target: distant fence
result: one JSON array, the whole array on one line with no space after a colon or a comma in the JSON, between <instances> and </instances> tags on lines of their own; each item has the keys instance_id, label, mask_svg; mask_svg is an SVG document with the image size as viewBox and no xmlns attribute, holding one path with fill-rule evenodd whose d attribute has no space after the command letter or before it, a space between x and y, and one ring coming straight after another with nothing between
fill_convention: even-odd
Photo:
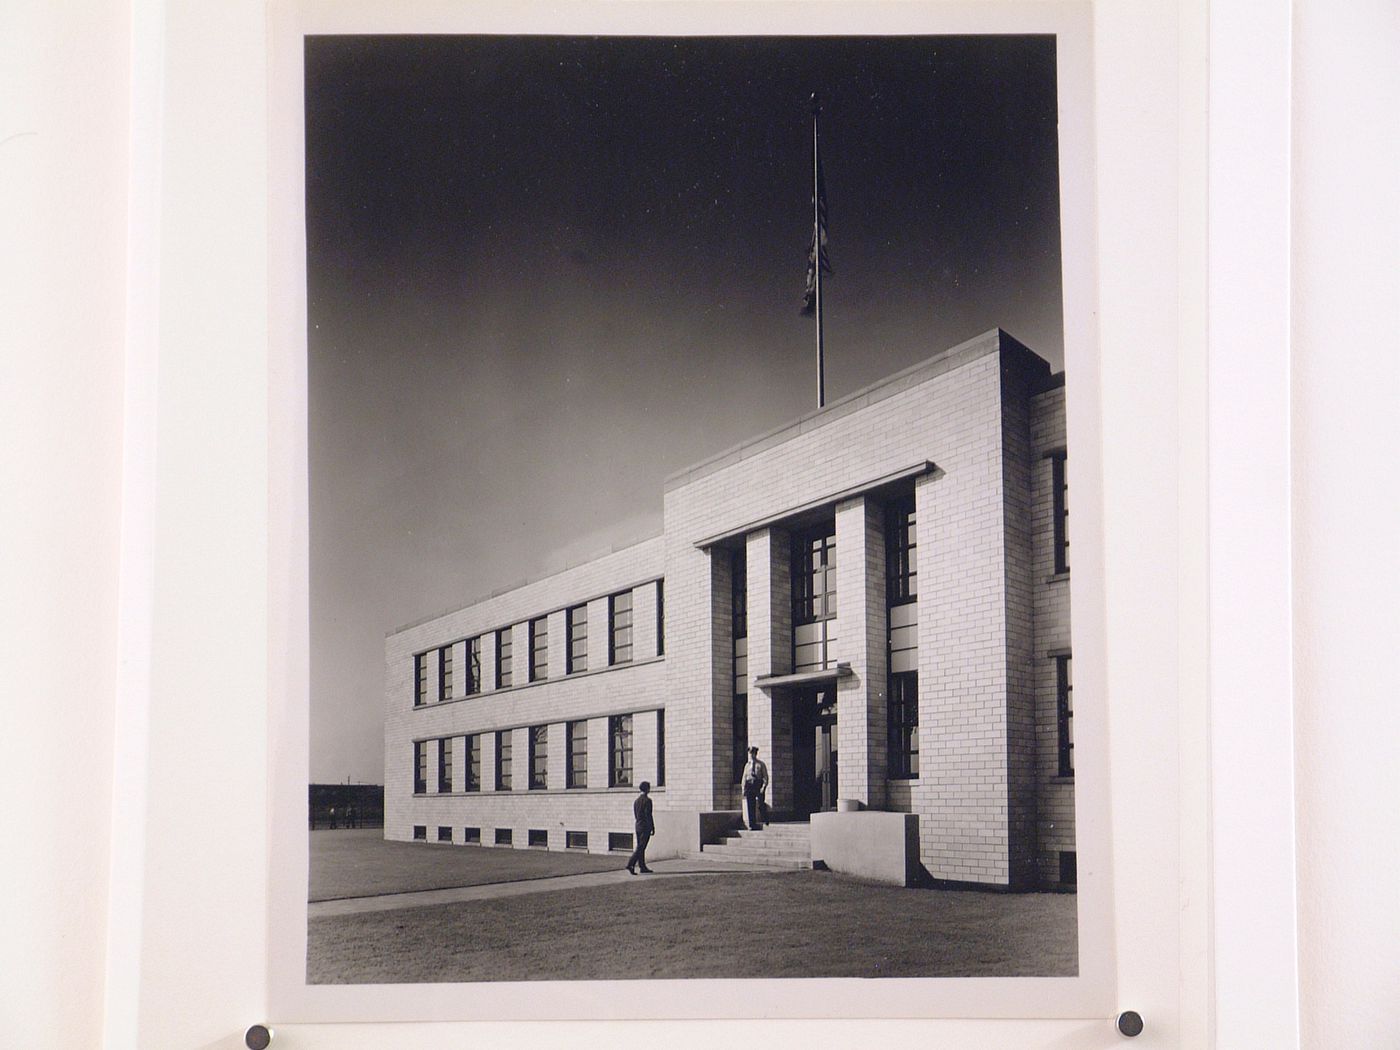
<instances>
[{"instance_id":1,"label":"distant fence","mask_svg":"<svg viewBox=\"0 0 1400 1050\"><path fill-rule=\"evenodd\" d=\"M309 788L309 817L311 829L377 828L384 826L383 785L343 784L311 784Z\"/></svg>"}]
</instances>

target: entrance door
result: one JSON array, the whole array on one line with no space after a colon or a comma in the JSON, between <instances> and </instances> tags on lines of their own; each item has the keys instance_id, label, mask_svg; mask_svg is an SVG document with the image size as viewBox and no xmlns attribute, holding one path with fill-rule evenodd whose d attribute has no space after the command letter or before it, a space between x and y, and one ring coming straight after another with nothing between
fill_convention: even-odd
<instances>
[{"instance_id":1,"label":"entrance door","mask_svg":"<svg viewBox=\"0 0 1400 1050\"><path fill-rule=\"evenodd\" d=\"M814 812L835 810L837 794L837 738L835 689L830 686L798 694L793 701L793 760L795 817L804 819Z\"/></svg>"}]
</instances>

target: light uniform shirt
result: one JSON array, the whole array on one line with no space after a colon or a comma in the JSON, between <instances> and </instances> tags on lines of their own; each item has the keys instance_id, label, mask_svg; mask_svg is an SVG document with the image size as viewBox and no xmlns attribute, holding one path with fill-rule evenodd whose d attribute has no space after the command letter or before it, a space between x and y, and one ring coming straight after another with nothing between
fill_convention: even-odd
<instances>
[{"instance_id":1,"label":"light uniform shirt","mask_svg":"<svg viewBox=\"0 0 1400 1050\"><path fill-rule=\"evenodd\" d=\"M760 789L766 787L768 780L768 773L765 763L755 757L749 763L745 770L744 779L745 786L755 784Z\"/></svg>"}]
</instances>

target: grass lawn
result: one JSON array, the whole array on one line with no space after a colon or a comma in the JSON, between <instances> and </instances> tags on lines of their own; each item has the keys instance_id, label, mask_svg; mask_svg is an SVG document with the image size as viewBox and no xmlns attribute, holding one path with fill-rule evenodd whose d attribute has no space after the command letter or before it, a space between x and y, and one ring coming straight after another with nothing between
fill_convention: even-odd
<instances>
[{"instance_id":1,"label":"grass lawn","mask_svg":"<svg viewBox=\"0 0 1400 1050\"><path fill-rule=\"evenodd\" d=\"M319 830L310 833L310 901L488 884L622 868L627 855L598 855L570 852L485 847L416 842L385 842L381 829Z\"/></svg>"},{"instance_id":2,"label":"grass lawn","mask_svg":"<svg viewBox=\"0 0 1400 1050\"><path fill-rule=\"evenodd\" d=\"M1061 894L1002 894L884 887L826 872L804 871L696 877L659 875L601 887L543 892L508 898L317 919L309 923L308 978L311 983L506 981L553 979L804 977L1060 976L1077 972L1076 896ZM757 954L735 951L741 941L762 946Z\"/></svg>"}]
</instances>

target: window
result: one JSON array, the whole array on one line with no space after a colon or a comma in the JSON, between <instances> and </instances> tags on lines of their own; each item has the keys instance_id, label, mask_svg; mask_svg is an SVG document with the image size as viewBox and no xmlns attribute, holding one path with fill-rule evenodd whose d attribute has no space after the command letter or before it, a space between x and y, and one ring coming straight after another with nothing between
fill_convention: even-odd
<instances>
[{"instance_id":1,"label":"window","mask_svg":"<svg viewBox=\"0 0 1400 1050\"><path fill-rule=\"evenodd\" d=\"M609 717L609 743L610 759L609 786L614 787L632 786L632 716L629 714Z\"/></svg>"},{"instance_id":2,"label":"window","mask_svg":"<svg viewBox=\"0 0 1400 1050\"><path fill-rule=\"evenodd\" d=\"M416 654L414 658L414 706L421 706L427 703L427 695L426 654Z\"/></svg>"},{"instance_id":3,"label":"window","mask_svg":"<svg viewBox=\"0 0 1400 1050\"><path fill-rule=\"evenodd\" d=\"M450 826L438 826L437 833L437 840L440 842L446 842L450 843L452 840L452 830Z\"/></svg>"},{"instance_id":4,"label":"window","mask_svg":"<svg viewBox=\"0 0 1400 1050\"><path fill-rule=\"evenodd\" d=\"M528 674L529 681L533 682L547 679L549 674L548 655L548 621L546 616L529 621L529 640L530 648Z\"/></svg>"},{"instance_id":5,"label":"window","mask_svg":"<svg viewBox=\"0 0 1400 1050\"><path fill-rule=\"evenodd\" d=\"M888 778L893 779L909 779L918 777L918 693L916 672L891 674L889 681L888 728L889 739L888 752Z\"/></svg>"},{"instance_id":6,"label":"window","mask_svg":"<svg viewBox=\"0 0 1400 1050\"><path fill-rule=\"evenodd\" d=\"M496 766L495 787L496 791L508 791L512 789L512 731L503 731L496 734Z\"/></svg>"},{"instance_id":7,"label":"window","mask_svg":"<svg viewBox=\"0 0 1400 1050\"><path fill-rule=\"evenodd\" d=\"M496 639L497 668L496 673L496 687L500 689L512 686L513 682L512 662L513 644L513 635L512 628L507 627L497 632Z\"/></svg>"},{"instance_id":8,"label":"window","mask_svg":"<svg viewBox=\"0 0 1400 1050\"><path fill-rule=\"evenodd\" d=\"M588 846L588 836L587 832L577 831L566 831L566 849L572 849L587 850Z\"/></svg>"},{"instance_id":9,"label":"window","mask_svg":"<svg viewBox=\"0 0 1400 1050\"><path fill-rule=\"evenodd\" d=\"M530 764L529 785L530 790L546 789L547 785L547 725L529 727L528 735L529 759Z\"/></svg>"},{"instance_id":10,"label":"window","mask_svg":"<svg viewBox=\"0 0 1400 1050\"><path fill-rule=\"evenodd\" d=\"M1057 668L1057 728L1058 750L1058 775L1064 777L1072 777L1074 773L1073 752L1072 668L1070 654L1055 656Z\"/></svg>"},{"instance_id":11,"label":"window","mask_svg":"<svg viewBox=\"0 0 1400 1050\"><path fill-rule=\"evenodd\" d=\"M466 679L464 685L464 695L472 695L480 692L483 688L481 674L481 637L477 636L468 640L466 644Z\"/></svg>"},{"instance_id":12,"label":"window","mask_svg":"<svg viewBox=\"0 0 1400 1050\"><path fill-rule=\"evenodd\" d=\"M888 608L888 646L889 672L893 674L918 671L918 637L917 602L907 602Z\"/></svg>"},{"instance_id":13,"label":"window","mask_svg":"<svg viewBox=\"0 0 1400 1050\"><path fill-rule=\"evenodd\" d=\"M420 794L426 793L427 785L427 741L414 742L414 794Z\"/></svg>"},{"instance_id":14,"label":"window","mask_svg":"<svg viewBox=\"0 0 1400 1050\"><path fill-rule=\"evenodd\" d=\"M568 647L566 657L566 675L587 670L587 639L588 633L587 606L581 605L570 608L566 611L566 620L568 640Z\"/></svg>"},{"instance_id":15,"label":"window","mask_svg":"<svg viewBox=\"0 0 1400 1050\"><path fill-rule=\"evenodd\" d=\"M735 639L746 637L747 633L747 580L746 551L741 549L734 554L732 560L731 593L732 632Z\"/></svg>"},{"instance_id":16,"label":"window","mask_svg":"<svg viewBox=\"0 0 1400 1050\"><path fill-rule=\"evenodd\" d=\"M568 760L566 779L566 786L570 788L587 788L587 721L575 721L567 724L566 729Z\"/></svg>"},{"instance_id":17,"label":"window","mask_svg":"<svg viewBox=\"0 0 1400 1050\"><path fill-rule=\"evenodd\" d=\"M413 828L413 839L419 841L426 841L427 837L427 830L426 826L420 825L415 825Z\"/></svg>"},{"instance_id":18,"label":"window","mask_svg":"<svg viewBox=\"0 0 1400 1050\"><path fill-rule=\"evenodd\" d=\"M513 829L505 828L496 828L494 834L494 841L496 845L513 845Z\"/></svg>"},{"instance_id":19,"label":"window","mask_svg":"<svg viewBox=\"0 0 1400 1050\"><path fill-rule=\"evenodd\" d=\"M465 737L465 778L464 791L471 792L479 792L481 788L481 734L472 734Z\"/></svg>"},{"instance_id":20,"label":"window","mask_svg":"<svg viewBox=\"0 0 1400 1050\"><path fill-rule=\"evenodd\" d=\"M1056 574L1069 572L1068 504L1066 462L1067 456L1063 450L1050 454L1051 470L1052 519L1053 530L1054 570Z\"/></svg>"},{"instance_id":21,"label":"window","mask_svg":"<svg viewBox=\"0 0 1400 1050\"><path fill-rule=\"evenodd\" d=\"M834 665L836 658L836 557L834 527L833 522L817 530L794 538L792 564L794 671L799 672L824 669Z\"/></svg>"},{"instance_id":22,"label":"window","mask_svg":"<svg viewBox=\"0 0 1400 1050\"><path fill-rule=\"evenodd\" d=\"M610 832L608 836L608 847L610 851L619 852L631 852L634 848L634 837L632 833L622 833Z\"/></svg>"},{"instance_id":23,"label":"window","mask_svg":"<svg viewBox=\"0 0 1400 1050\"><path fill-rule=\"evenodd\" d=\"M451 737L438 740L438 793L450 793L452 789L452 764L453 758Z\"/></svg>"},{"instance_id":24,"label":"window","mask_svg":"<svg viewBox=\"0 0 1400 1050\"><path fill-rule=\"evenodd\" d=\"M530 847L543 848L547 848L548 844L547 829L529 829L527 832L527 845Z\"/></svg>"},{"instance_id":25,"label":"window","mask_svg":"<svg viewBox=\"0 0 1400 1050\"><path fill-rule=\"evenodd\" d=\"M657 710L657 735L656 786L664 786L665 782L665 710Z\"/></svg>"},{"instance_id":26,"label":"window","mask_svg":"<svg viewBox=\"0 0 1400 1050\"><path fill-rule=\"evenodd\" d=\"M481 831L480 827L464 827L463 842L469 844L480 844L481 840Z\"/></svg>"},{"instance_id":27,"label":"window","mask_svg":"<svg viewBox=\"0 0 1400 1050\"><path fill-rule=\"evenodd\" d=\"M886 526L887 597L889 606L915 601L917 595L917 556L915 501L912 493L891 503L887 509Z\"/></svg>"},{"instance_id":28,"label":"window","mask_svg":"<svg viewBox=\"0 0 1400 1050\"><path fill-rule=\"evenodd\" d=\"M662 656L665 651L665 612L664 581L658 580L656 586L656 621L657 655Z\"/></svg>"},{"instance_id":29,"label":"window","mask_svg":"<svg viewBox=\"0 0 1400 1050\"><path fill-rule=\"evenodd\" d=\"M438 701L444 701L452 698L453 671L454 673L453 647L449 645L438 649L439 678Z\"/></svg>"},{"instance_id":30,"label":"window","mask_svg":"<svg viewBox=\"0 0 1400 1050\"><path fill-rule=\"evenodd\" d=\"M631 590L610 596L609 603L610 637L609 644L609 664L617 664L630 662L632 658L632 617L633 595Z\"/></svg>"}]
</instances>

